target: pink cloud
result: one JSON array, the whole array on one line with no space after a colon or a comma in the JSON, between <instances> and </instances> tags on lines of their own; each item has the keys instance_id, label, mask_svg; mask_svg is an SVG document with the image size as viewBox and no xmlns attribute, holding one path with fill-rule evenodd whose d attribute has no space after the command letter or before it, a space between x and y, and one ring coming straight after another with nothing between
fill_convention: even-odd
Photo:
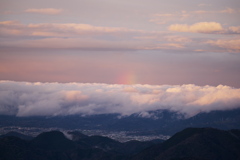
<instances>
[{"instance_id":1,"label":"pink cloud","mask_svg":"<svg viewBox=\"0 0 240 160\"><path fill-rule=\"evenodd\" d=\"M235 33L240 33L240 26L231 26L233 27L229 27L229 31Z\"/></svg>"},{"instance_id":2,"label":"pink cloud","mask_svg":"<svg viewBox=\"0 0 240 160\"><path fill-rule=\"evenodd\" d=\"M107 34L115 34L116 36L120 34L127 33L144 33L144 31L125 28L115 27L108 27L94 26L89 24L69 23L50 23L30 24L26 25L18 22L16 21L2 21L4 22L0 22L0 31L4 30L8 30L10 34L12 30L18 31L22 33L22 35L37 36L53 36L60 37L73 36L86 35Z\"/></svg>"},{"instance_id":3,"label":"pink cloud","mask_svg":"<svg viewBox=\"0 0 240 160\"><path fill-rule=\"evenodd\" d=\"M33 8L29 9L26 9L25 12L30 13L46 14L50 15L54 15L62 13L64 11L62 9L48 8L41 8L39 9Z\"/></svg>"},{"instance_id":4,"label":"pink cloud","mask_svg":"<svg viewBox=\"0 0 240 160\"><path fill-rule=\"evenodd\" d=\"M172 42L176 42L187 43L192 42L192 40L190 38L182 36L177 36L173 35L175 36L165 36L164 38L168 41Z\"/></svg>"},{"instance_id":5,"label":"pink cloud","mask_svg":"<svg viewBox=\"0 0 240 160\"><path fill-rule=\"evenodd\" d=\"M202 20L202 15L210 14L219 16L219 14L235 14L240 13L240 10L234 9L229 7L221 10L203 10L187 11L185 10L176 12L168 13L156 13L152 15L149 21L158 24L165 24L169 22L183 21L192 19L192 18L196 19L201 18Z\"/></svg>"},{"instance_id":6,"label":"pink cloud","mask_svg":"<svg viewBox=\"0 0 240 160\"><path fill-rule=\"evenodd\" d=\"M239 12L238 10L234 9L228 7L228 8L221 10L199 10L191 12L194 14L213 14L224 13L231 14Z\"/></svg>"},{"instance_id":7,"label":"pink cloud","mask_svg":"<svg viewBox=\"0 0 240 160\"><path fill-rule=\"evenodd\" d=\"M168 30L173 31L182 32L186 32L203 33L211 33L223 31L223 28L220 23L214 22L198 22L200 23L191 24L193 25L181 24L174 24L169 26L168 29Z\"/></svg>"},{"instance_id":8,"label":"pink cloud","mask_svg":"<svg viewBox=\"0 0 240 160\"><path fill-rule=\"evenodd\" d=\"M205 43L207 43L212 45L215 46L222 48L231 52L234 52L239 53L240 51L240 39L222 39L218 40L210 40Z\"/></svg>"}]
</instances>

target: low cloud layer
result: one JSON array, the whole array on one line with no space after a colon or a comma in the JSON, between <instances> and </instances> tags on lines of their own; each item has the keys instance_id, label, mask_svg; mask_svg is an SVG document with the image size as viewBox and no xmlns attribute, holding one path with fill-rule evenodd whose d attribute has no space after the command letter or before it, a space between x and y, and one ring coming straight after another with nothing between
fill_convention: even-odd
<instances>
[{"instance_id":1,"label":"low cloud layer","mask_svg":"<svg viewBox=\"0 0 240 160\"><path fill-rule=\"evenodd\" d=\"M186 85L134 85L113 85L107 84L89 83L32 83L8 81L0 81L0 114L3 115L30 116L48 116L71 115L87 115L102 114L117 113L123 115L123 116L135 113L139 113L144 116L149 117L148 111L151 111L164 109L182 114L188 117L190 117L202 112L209 112L215 110L228 110L240 108L240 89L232 88L228 86L224 86L220 85L216 87L212 86L197 86L192 84Z\"/></svg>"}]
</instances>

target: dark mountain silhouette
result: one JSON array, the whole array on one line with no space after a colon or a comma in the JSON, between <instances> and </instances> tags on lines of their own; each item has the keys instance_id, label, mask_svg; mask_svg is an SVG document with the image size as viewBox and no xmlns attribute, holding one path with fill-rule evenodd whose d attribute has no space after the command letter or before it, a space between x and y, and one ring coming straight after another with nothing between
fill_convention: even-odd
<instances>
[{"instance_id":1,"label":"dark mountain silhouette","mask_svg":"<svg viewBox=\"0 0 240 160\"><path fill-rule=\"evenodd\" d=\"M106 137L98 136L93 136L86 138L79 141L78 142L87 144L94 148L98 148L103 150L106 151L110 151L115 153L119 153L123 155L132 155L154 144L154 142L148 142L132 141L121 143L119 142Z\"/></svg>"},{"instance_id":2,"label":"dark mountain silhouette","mask_svg":"<svg viewBox=\"0 0 240 160\"><path fill-rule=\"evenodd\" d=\"M0 139L0 159L3 160L34 160L32 159L39 160L44 160L42 159L50 160L54 158L53 153L50 151L47 152L39 149L35 147L30 144L30 141L24 140L17 137L9 136L1 138Z\"/></svg>"},{"instance_id":3,"label":"dark mountain silhouette","mask_svg":"<svg viewBox=\"0 0 240 160\"><path fill-rule=\"evenodd\" d=\"M121 143L106 137L98 136L88 136L84 135L79 132L71 132L67 133L80 137L74 140L67 139L63 133L58 131L45 132L30 140L25 140L12 136L8 136L0 138L0 159L9 160L30 160L34 159L39 160L240 160L240 130L231 130L227 131L210 128L187 128L182 131L177 133L168 140L162 143L152 142L146 142L132 141Z\"/></svg>"},{"instance_id":4,"label":"dark mountain silhouette","mask_svg":"<svg viewBox=\"0 0 240 160\"><path fill-rule=\"evenodd\" d=\"M61 151L73 149L75 146L75 144L70 140L66 138L62 132L56 131L52 131L50 132L46 132L42 133L35 138L30 142L32 146L46 150L52 150Z\"/></svg>"},{"instance_id":5,"label":"dark mountain silhouette","mask_svg":"<svg viewBox=\"0 0 240 160\"><path fill-rule=\"evenodd\" d=\"M155 145L141 152L134 157L133 160L179 160L186 160L190 159L197 160L236 160L240 159L240 130L234 130L226 131L210 128L189 128L177 133L172 137L168 140L160 144Z\"/></svg>"},{"instance_id":6,"label":"dark mountain silhouette","mask_svg":"<svg viewBox=\"0 0 240 160\"><path fill-rule=\"evenodd\" d=\"M34 159L45 160L70 160L68 159L75 160L119 160L128 159L128 157L152 145L153 142L134 142L121 143L106 137L98 136L87 136L79 132L69 132L69 134L76 138L72 140L67 139L63 133L58 131L51 131L42 133L36 137L31 140L27 140L21 139L17 137L11 136L3 136L0 140L0 159L13 160L29 160Z\"/></svg>"},{"instance_id":7,"label":"dark mountain silhouette","mask_svg":"<svg viewBox=\"0 0 240 160\"><path fill-rule=\"evenodd\" d=\"M5 137L13 136L16 137L21 138L19 139L29 140L33 139L33 137L22 134L17 132L12 131L10 132L6 133L8 134L0 135L0 138Z\"/></svg>"}]
</instances>

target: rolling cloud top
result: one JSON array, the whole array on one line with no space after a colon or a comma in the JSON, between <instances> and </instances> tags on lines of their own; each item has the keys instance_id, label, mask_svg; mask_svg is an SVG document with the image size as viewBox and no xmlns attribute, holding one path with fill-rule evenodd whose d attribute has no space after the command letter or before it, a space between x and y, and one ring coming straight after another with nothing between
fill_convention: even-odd
<instances>
[{"instance_id":1,"label":"rolling cloud top","mask_svg":"<svg viewBox=\"0 0 240 160\"><path fill-rule=\"evenodd\" d=\"M30 116L47 116L84 115L107 114L116 113L125 116L135 113L141 113L140 115L144 117L148 117L152 116L147 111L162 110L167 110L176 112L183 115L187 118L202 112L209 112L215 110L228 110L240 108L240 89L230 87L221 85L217 86L197 86L192 84L184 85L142 85L138 84L134 85L130 85L90 83L36 83L7 81L0 81L0 114L3 115Z\"/></svg>"}]
</instances>

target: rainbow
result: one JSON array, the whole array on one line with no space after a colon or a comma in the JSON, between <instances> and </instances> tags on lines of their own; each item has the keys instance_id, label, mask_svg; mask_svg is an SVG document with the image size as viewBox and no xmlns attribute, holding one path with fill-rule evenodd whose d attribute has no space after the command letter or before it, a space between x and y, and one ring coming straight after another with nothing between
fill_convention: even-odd
<instances>
[{"instance_id":1,"label":"rainbow","mask_svg":"<svg viewBox=\"0 0 240 160\"><path fill-rule=\"evenodd\" d=\"M136 75L132 72L128 72L120 74L117 78L117 84L124 84L128 85L135 84L137 83L137 79Z\"/></svg>"}]
</instances>

